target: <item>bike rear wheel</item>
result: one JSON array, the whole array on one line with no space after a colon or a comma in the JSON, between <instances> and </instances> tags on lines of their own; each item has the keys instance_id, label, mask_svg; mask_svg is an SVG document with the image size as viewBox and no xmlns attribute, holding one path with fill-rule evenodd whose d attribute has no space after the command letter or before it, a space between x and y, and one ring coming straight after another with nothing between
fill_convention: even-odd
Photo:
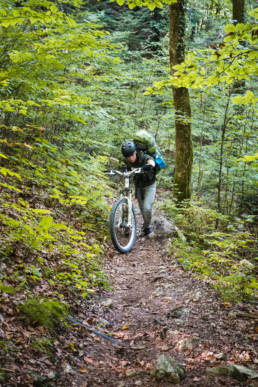
<instances>
[{"instance_id":1,"label":"bike rear wheel","mask_svg":"<svg viewBox=\"0 0 258 387\"><path fill-rule=\"evenodd\" d=\"M110 216L110 228L111 238L114 245L117 250L123 253L129 252L133 247L135 243L137 230L137 225L135 211L132 205L131 211L129 208L127 198L121 198L113 205Z\"/></svg>"}]
</instances>

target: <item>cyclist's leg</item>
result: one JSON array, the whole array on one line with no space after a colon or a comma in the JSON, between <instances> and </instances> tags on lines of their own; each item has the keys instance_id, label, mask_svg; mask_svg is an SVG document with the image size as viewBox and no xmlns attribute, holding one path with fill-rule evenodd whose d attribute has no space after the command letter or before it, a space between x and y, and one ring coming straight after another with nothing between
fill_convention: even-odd
<instances>
[{"instance_id":1,"label":"cyclist's leg","mask_svg":"<svg viewBox=\"0 0 258 387\"><path fill-rule=\"evenodd\" d=\"M142 205L142 213L144 221L143 227L145 230L149 228L151 223L152 213L152 209L155 197L156 191L156 182L153 183L153 184L144 188L144 199Z\"/></svg>"},{"instance_id":2,"label":"cyclist's leg","mask_svg":"<svg viewBox=\"0 0 258 387\"><path fill-rule=\"evenodd\" d=\"M140 211L143 217L143 211L144 205L143 207L144 201L144 195L143 197L144 193L143 188L137 187L136 188L136 199L137 199L140 210Z\"/></svg>"}]
</instances>

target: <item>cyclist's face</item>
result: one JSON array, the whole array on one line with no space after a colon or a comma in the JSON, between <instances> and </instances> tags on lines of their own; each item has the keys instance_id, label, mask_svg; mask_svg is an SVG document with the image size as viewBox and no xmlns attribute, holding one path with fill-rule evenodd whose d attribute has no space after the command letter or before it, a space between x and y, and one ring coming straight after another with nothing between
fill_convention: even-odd
<instances>
[{"instance_id":1,"label":"cyclist's face","mask_svg":"<svg viewBox=\"0 0 258 387\"><path fill-rule=\"evenodd\" d=\"M134 163L136 160L137 156L136 155L136 150L132 155L127 158L129 162Z\"/></svg>"}]
</instances>

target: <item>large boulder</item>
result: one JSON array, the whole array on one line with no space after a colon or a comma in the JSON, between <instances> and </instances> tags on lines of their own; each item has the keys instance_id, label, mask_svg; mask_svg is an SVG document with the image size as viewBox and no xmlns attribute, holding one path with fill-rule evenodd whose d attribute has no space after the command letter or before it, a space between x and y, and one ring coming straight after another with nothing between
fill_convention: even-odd
<instances>
[{"instance_id":1,"label":"large boulder","mask_svg":"<svg viewBox=\"0 0 258 387\"><path fill-rule=\"evenodd\" d=\"M155 234L156 235L162 238L168 238L172 237L175 232L175 228L174 224L161 214L159 216L155 215L152 218L152 227Z\"/></svg>"}]
</instances>

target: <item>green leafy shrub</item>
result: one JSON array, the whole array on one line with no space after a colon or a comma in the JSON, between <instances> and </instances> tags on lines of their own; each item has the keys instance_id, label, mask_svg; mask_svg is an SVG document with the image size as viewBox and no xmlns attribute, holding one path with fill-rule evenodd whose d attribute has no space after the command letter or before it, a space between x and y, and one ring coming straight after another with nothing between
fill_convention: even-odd
<instances>
[{"instance_id":1,"label":"green leafy shrub","mask_svg":"<svg viewBox=\"0 0 258 387\"><path fill-rule=\"evenodd\" d=\"M58 326L62 322L67 319L68 313L68 306L66 303L55 300L52 300L40 298L31 298L26 300L24 304L20 305L20 310L21 314L25 317L28 323L34 323L36 322L43 326L48 328L48 329L52 330Z\"/></svg>"},{"instance_id":2,"label":"green leafy shrub","mask_svg":"<svg viewBox=\"0 0 258 387\"><path fill-rule=\"evenodd\" d=\"M209 280L212 286L219 290L224 298L228 300L238 300L252 298L258 286L255 276L255 261L256 245L254 236L247 231L243 231L243 221L233 222L227 217L214 210L206 209L202 203L192 201L180 210L168 202L164 202L163 206L174 220L176 224L183 232L186 237L186 243L179 239L172 240L170 247L170 255L174 257L181 263L184 268L197 272L203 277ZM221 230L216 230L217 219L219 219Z\"/></svg>"},{"instance_id":3,"label":"green leafy shrub","mask_svg":"<svg viewBox=\"0 0 258 387\"><path fill-rule=\"evenodd\" d=\"M7 294L13 294L17 291L16 290L14 287L7 285L0 281L0 291Z\"/></svg>"},{"instance_id":4,"label":"green leafy shrub","mask_svg":"<svg viewBox=\"0 0 258 387\"><path fill-rule=\"evenodd\" d=\"M0 222L2 233L1 237L0 256L11 264L16 266L12 278L16 285L30 287L36 282L47 280L50 285L56 285L67 286L72 291L85 297L94 291L95 287L106 285L106 281L100 266L100 261L103 251L97 238L101 240L107 232L108 207L105 201L107 187L101 171L105 158L101 157L88 158L84 163L68 148L62 154L57 151L54 145L43 139L37 139L32 160L33 169L27 168L28 157L23 157L23 163L16 165L23 179L16 184L22 185L23 190L9 193L10 189L5 188L0 198ZM10 261L10 256L17 257L22 253L23 259L18 265L15 259ZM7 178L11 180L9 185L14 185L12 180L17 178L8 174ZM12 165L14 161L12 157L8 162ZM95 238L96 229L99 233Z\"/></svg>"}]
</instances>

